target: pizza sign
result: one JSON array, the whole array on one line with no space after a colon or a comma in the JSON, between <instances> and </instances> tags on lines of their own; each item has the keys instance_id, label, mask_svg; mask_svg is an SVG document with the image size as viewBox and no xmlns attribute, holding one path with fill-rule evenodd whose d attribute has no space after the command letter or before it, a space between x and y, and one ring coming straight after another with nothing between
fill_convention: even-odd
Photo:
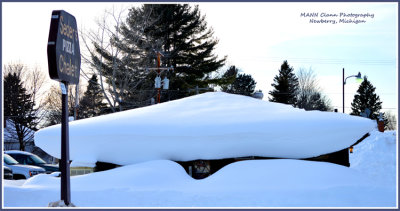
<instances>
[{"instance_id":1,"label":"pizza sign","mask_svg":"<svg viewBox=\"0 0 400 211\"><path fill-rule=\"evenodd\" d=\"M49 72L50 78L58 81L63 82L74 84L78 84L79 82L81 59L79 44L79 39L76 20L74 16L62 10L56 10L52 12L48 42L47 48L48 62Z\"/></svg>"}]
</instances>

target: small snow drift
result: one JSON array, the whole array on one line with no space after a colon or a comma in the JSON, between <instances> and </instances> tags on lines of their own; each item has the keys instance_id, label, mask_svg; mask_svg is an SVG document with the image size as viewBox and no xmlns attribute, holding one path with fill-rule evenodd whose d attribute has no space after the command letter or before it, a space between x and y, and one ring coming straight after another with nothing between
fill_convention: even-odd
<instances>
[{"instance_id":1,"label":"small snow drift","mask_svg":"<svg viewBox=\"0 0 400 211\"><path fill-rule=\"evenodd\" d=\"M343 166L330 163L287 159L272 159L270 160L253 160L236 162L226 166L208 178L204 179L203 183L210 187L218 188L218 186L228 188L246 190L262 189L269 190L292 190L303 190L331 188L341 186L367 186L371 180L366 179L357 171Z\"/></svg>"},{"instance_id":2,"label":"small snow drift","mask_svg":"<svg viewBox=\"0 0 400 211\"><path fill-rule=\"evenodd\" d=\"M86 163L107 162L122 165L133 164L146 161L163 159L177 161L187 161L201 159L205 160L252 156L284 158L309 158L341 150L350 146L365 134L374 129L377 125L374 121L364 118L352 116L340 113L313 111L306 111L287 105L258 100L250 97L219 92L211 92L160 104L92 118L70 122L70 158L76 162ZM60 158L60 142L61 128L59 124L41 130L35 133L35 144L56 158Z\"/></svg>"}]
</instances>

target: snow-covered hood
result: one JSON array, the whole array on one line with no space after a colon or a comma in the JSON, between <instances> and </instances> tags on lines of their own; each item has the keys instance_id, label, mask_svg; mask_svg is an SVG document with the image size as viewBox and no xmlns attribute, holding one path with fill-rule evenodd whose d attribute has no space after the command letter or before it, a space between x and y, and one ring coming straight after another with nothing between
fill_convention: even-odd
<instances>
[{"instance_id":1,"label":"snow-covered hood","mask_svg":"<svg viewBox=\"0 0 400 211\"><path fill-rule=\"evenodd\" d=\"M314 111L306 111L283 104L264 101L245 96L216 92L211 92L160 104L92 118L70 122L70 158L77 162L93 164L97 161L108 162L123 165L138 163L145 161L163 159L179 161L186 161L200 159L218 159L249 156L256 156L286 158L309 158L341 150L350 146L367 133L376 128L376 122L369 119L349 115L341 113ZM41 130L35 133L35 144L56 158L60 158L61 128L59 124Z\"/></svg>"}]
</instances>

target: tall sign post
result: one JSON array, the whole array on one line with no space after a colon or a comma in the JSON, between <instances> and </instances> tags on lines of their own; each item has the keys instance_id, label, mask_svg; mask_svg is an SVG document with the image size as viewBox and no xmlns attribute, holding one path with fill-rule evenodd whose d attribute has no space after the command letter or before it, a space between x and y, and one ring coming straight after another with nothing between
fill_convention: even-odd
<instances>
[{"instance_id":1,"label":"tall sign post","mask_svg":"<svg viewBox=\"0 0 400 211\"><path fill-rule=\"evenodd\" d=\"M76 20L74 16L62 10L53 10L51 18L50 29L47 47L48 65L50 78L60 82L62 93L62 115L61 122L62 126L61 133L61 159L60 163L61 175L61 199L67 206L71 204L70 181L69 148L68 101L68 84L78 84L79 82L81 59L80 53L78 32Z\"/></svg>"}]
</instances>

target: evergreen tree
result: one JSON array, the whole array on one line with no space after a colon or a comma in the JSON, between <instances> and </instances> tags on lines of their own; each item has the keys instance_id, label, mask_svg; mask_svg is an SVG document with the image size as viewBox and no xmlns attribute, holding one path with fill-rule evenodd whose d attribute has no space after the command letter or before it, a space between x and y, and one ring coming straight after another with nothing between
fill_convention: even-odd
<instances>
[{"instance_id":1,"label":"evergreen tree","mask_svg":"<svg viewBox=\"0 0 400 211\"><path fill-rule=\"evenodd\" d=\"M34 109L35 104L32 97L23 86L21 79L20 74L13 72L9 72L4 78L4 118L7 120L12 122L14 128L17 135L21 151L24 151L26 143L33 140L33 131L36 131L37 122L36 109Z\"/></svg>"},{"instance_id":2,"label":"evergreen tree","mask_svg":"<svg viewBox=\"0 0 400 211\"><path fill-rule=\"evenodd\" d=\"M268 101L289 104L296 106L297 102L297 100L298 80L296 76L293 72L293 68L289 66L289 65L286 59L281 66L280 71L279 69L279 74L274 77L274 83L270 84L274 87L274 90L270 91L269 94L273 97L268 99L270 100Z\"/></svg>"},{"instance_id":3,"label":"evergreen tree","mask_svg":"<svg viewBox=\"0 0 400 211\"><path fill-rule=\"evenodd\" d=\"M162 52L161 62L161 66L174 67L174 71L164 72L170 81L170 90L180 90L181 95L174 95L170 97L173 99L179 98L189 95L184 91L197 86L202 87L207 87L211 84L216 84L221 83L222 79L210 76L218 70L224 63L225 59L219 59L213 54L214 49L218 42L213 36L213 30L208 28L204 17L200 13L198 6L192 7L187 4L145 4L138 8L134 7L130 9L128 17L119 30L120 34L112 38L112 43L118 50L122 52L122 56L116 58L99 46L95 45L97 53L93 58L97 66L101 67L103 75L107 78L115 78L114 84L119 89L124 88L128 93L120 93L121 99L126 102L141 101L154 96L154 92L147 92L144 90L154 90L154 83L155 73L146 70L146 67L156 67L156 52ZM102 63L99 56L102 56L106 61ZM138 90L142 90L142 92L135 92ZM111 85L111 80L107 82ZM118 72L114 72L117 68Z\"/></svg>"},{"instance_id":4,"label":"evergreen tree","mask_svg":"<svg viewBox=\"0 0 400 211\"><path fill-rule=\"evenodd\" d=\"M253 94L256 84L255 80L253 79L251 75L244 74L235 74L237 75L233 83L226 85L221 86L222 90L223 91L228 93L239 94L247 96L251 96ZM235 66L230 67L234 69L235 69ZM237 73L237 69L236 72Z\"/></svg>"},{"instance_id":5,"label":"evergreen tree","mask_svg":"<svg viewBox=\"0 0 400 211\"><path fill-rule=\"evenodd\" d=\"M226 87L231 84L235 81L239 70L234 66L230 66L224 73L220 78L221 78L221 82L220 84L222 88Z\"/></svg>"},{"instance_id":6,"label":"evergreen tree","mask_svg":"<svg viewBox=\"0 0 400 211\"><path fill-rule=\"evenodd\" d=\"M380 100L379 96L375 93L375 89L376 89L367 78L365 75L363 83L362 81L357 91L357 93L354 97L353 101L351 104L351 108L352 110L351 115L355 115L360 116L362 112L364 112L367 107L371 112L369 118L377 120L378 118L381 107L382 102Z\"/></svg>"},{"instance_id":7,"label":"evergreen tree","mask_svg":"<svg viewBox=\"0 0 400 211\"><path fill-rule=\"evenodd\" d=\"M98 83L97 75L93 74L90 80L84 95L80 101L79 112L78 114L80 119L92 117L97 116L101 114L103 109L107 106L106 105L103 101L103 96L102 92Z\"/></svg>"},{"instance_id":8,"label":"evergreen tree","mask_svg":"<svg viewBox=\"0 0 400 211\"><path fill-rule=\"evenodd\" d=\"M165 55L162 59L162 63L166 65L175 67L170 85L172 89L184 89L196 86L204 87L209 85L211 79L210 74L215 71L223 65L225 59L218 60L216 55L213 54L213 51L218 42L213 36L213 29L208 29L205 17L201 15L198 6L192 8L187 4L160 4L158 5L144 5L144 11L153 11L155 21L144 30L146 35L151 43L155 41L161 41L160 49Z\"/></svg>"},{"instance_id":9,"label":"evergreen tree","mask_svg":"<svg viewBox=\"0 0 400 211\"><path fill-rule=\"evenodd\" d=\"M329 101L324 97L326 96L322 96L320 92L313 92L311 93L302 93L298 96L297 103L297 107L300 108L301 108L307 111L312 110L327 111L331 109L329 105Z\"/></svg>"}]
</instances>

